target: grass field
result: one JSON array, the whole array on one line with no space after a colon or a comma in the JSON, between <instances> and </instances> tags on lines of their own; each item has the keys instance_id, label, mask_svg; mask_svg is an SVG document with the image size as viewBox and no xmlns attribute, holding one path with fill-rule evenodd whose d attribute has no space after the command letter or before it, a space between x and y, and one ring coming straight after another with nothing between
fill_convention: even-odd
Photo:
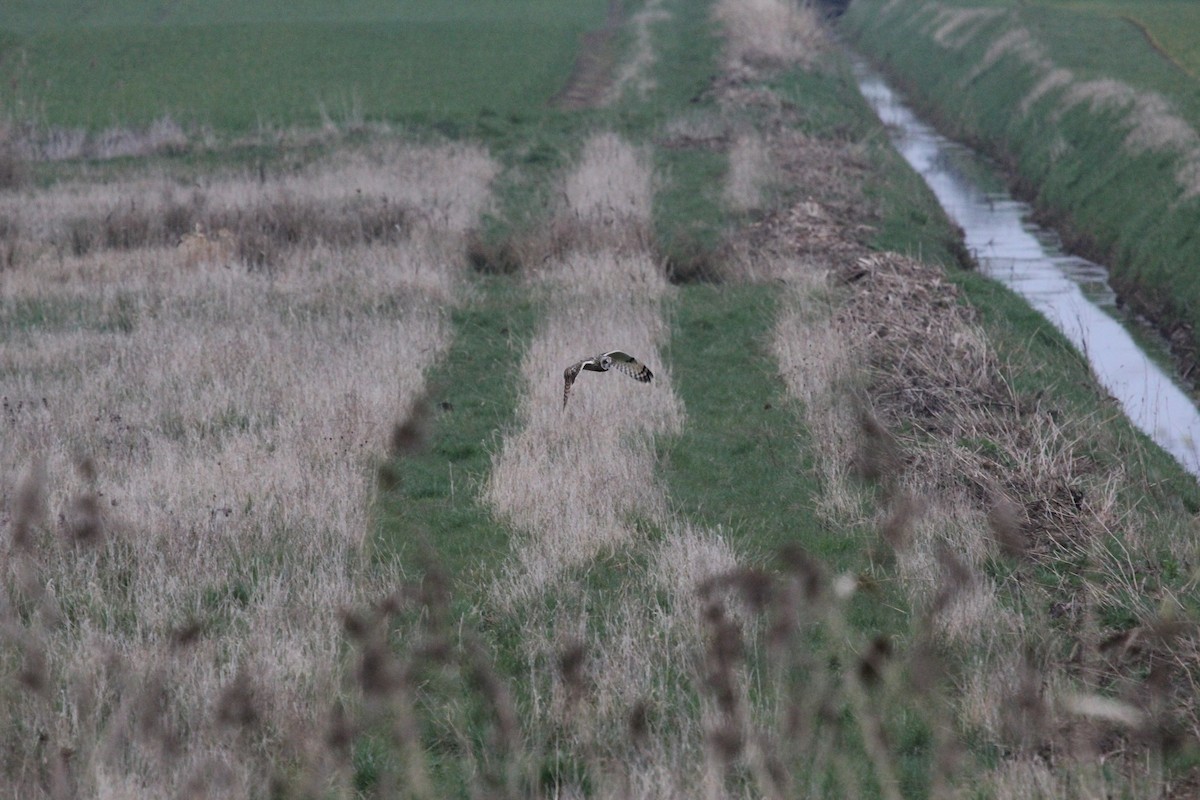
<instances>
[{"instance_id":1,"label":"grass field","mask_svg":"<svg viewBox=\"0 0 1200 800\"><path fill-rule=\"evenodd\" d=\"M1153 2L1122 2L1118 0L1089 0L1085 2L1072 2L1068 0L1049 0L1040 4L1069 13L1086 15L1105 14L1115 17L1137 28L1161 54L1167 60L1194 79L1200 74L1200 47L1191 33L1200 23L1200 9L1186 0L1157 0Z\"/></svg>"},{"instance_id":2,"label":"grass field","mask_svg":"<svg viewBox=\"0 0 1200 800\"><path fill-rule=\"evenodd\" d=\"M96 131L114 127L143 127L167 116L190 130L208 127L224 132L320 124L324 116L340 124L471 121L484 110L501 115L540 112L566 82L581 33L604 22L607 5L600 0L568 4L527 1L454 3L423 3L404 7L372 2L340 3L334 13L327 4L265 6L229 4L126 3L83 14L33 3L0 9L0 31L4 44L0 65L0 106L17 122Z\"/></svg>"},{"instance_id":3,"label":"grass field","mask_svg":"<svg viewBox=\"0 0 1200 800\"><path fill-rule=\"evenodd\" d=\"M1010 293L961 267L956 233L870 114L836 48L810 11L775 0L707 6L664 0L625 8L618 34L588 38L610 70L571 111L547 104L570 74L580 32L605 20L598 4L561 10L549 26L520 27L545 8L537 3L432 4L398 13L386 3L158 4L125 0L64 21L68 4L5 4L0 28L57 64L59 47L111 33L105 71L133 36L165 51L214 37L282 75L269 137L242 135L256 119L206 116L219 95L248 114L260 108L228 64L201 82L181 55L162 82L211 86L214 97L165 110L218 131L146 157L30 162L9 154L10 184L0 190L0 531L0 794L24 797L954 797L1186 796L1198 785L1195 482L1115 413L1070 345ZM425 56L422 94L362 102L363 116L404 126L322 125L302 91L314 82L387 89L374 70ZM581 374L564 406L562 370L573 362L619 346L654 370L649 385L615 372ZM381 39L378 54L355 53L332 72L308 57L307 36L349 51L366 28ZM99 126L137 126L163 112L144 92ZM387 34L402 27L427 49L402 49ZM481 70L478 95L460 92L466 71Z\"/></svg>"}]
</instances>

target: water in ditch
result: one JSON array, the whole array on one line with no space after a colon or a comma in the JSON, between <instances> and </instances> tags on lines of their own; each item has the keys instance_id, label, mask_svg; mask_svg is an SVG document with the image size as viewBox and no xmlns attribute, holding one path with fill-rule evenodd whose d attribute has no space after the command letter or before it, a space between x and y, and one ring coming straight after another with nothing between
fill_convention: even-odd
<instances>
[{"instance_id":1,"label":"water in ditch","mask_svg":"<svg viewBox=\"0 0 1200 800\"><path fill-rule=\"evenodd\" d=\"M1063 253L1054 234L1032 223L1029 205L1012 199L990 163L970 149L947 139L916 117L876 72L858 58L853 63L860 90L886 127L895 147L929 185L948 214L965 232L966 244L984 273L1010 287L1061 330L1087 358L1100 383L1119 402L1132 422L1195 475L1200 476L1200 414L1191 399L1110 312L1117 303L1103 266Z\"/></svg>"}]
</instances>

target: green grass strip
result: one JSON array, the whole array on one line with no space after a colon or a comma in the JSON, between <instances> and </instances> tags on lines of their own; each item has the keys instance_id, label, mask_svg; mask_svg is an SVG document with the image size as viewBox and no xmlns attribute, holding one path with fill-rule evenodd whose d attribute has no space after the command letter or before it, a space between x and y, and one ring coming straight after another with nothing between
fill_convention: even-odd
<instances>
[{"instance_id":1,"label":"green grass strip","mask_svg":"<svg viewBox=\"0 0 1200 800\"><path fill-rule=\"evenodd\" d=\"M533 333L536 317L535 303L529 299L520 279L506 276L482 276L473 281L471 301L450 313L456 336L448 353L428 375L430 407L433 418L425 451L397 458L385 466L388 489L380 493L376 542L378 552L403 558L418 541L428 542L441 567L451 575L464 598L470 597L480 570L489 570L508 550L509 530L497 523L479 497L481 485L491 467L491 451L498 445L500 433L512 424L521 386L521 373L513 367L520 362L520 351Z\"/></svg>"},{"instance_id":2,"label":"green grass strip","mask_svg":"<svg viewBox=\"0 0 1200 800\"><path fill-rule=\"evenodd\" d=\"M789 397L770 346L783 294L777 285L698 285L683 286L676 311L670 355L673 385L687 408L687 426L679 437L660 448L662 471L676 512L702 525L721 528L726 537L753 564L773 565L779 548L798 545L815 558L830 575L867 573L877 532L867 528L834 529L819 518L814 509L820 490L798 401ZM919 797L927 783L932 743L921 715L898 713L889 720L896 766L906 793ZM905 633L908 622L899 593L885 588L878 593L859 592L848 606L846 618L856 638ZM846 745L858 750L863 744L850 735ZM829 648L830 642L813 642L814 648Z\"/></svg>"}]
</instances>

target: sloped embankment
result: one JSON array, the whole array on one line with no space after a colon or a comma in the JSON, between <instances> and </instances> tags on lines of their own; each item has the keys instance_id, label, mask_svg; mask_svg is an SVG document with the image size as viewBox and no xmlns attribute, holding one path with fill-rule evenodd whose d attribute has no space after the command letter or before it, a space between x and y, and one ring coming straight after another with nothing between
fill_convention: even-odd
<instances>
[{"instance_id":1,"label":"sloped embankment","mask_svg":"<svg viewBox=\"0 0 1200 800\"><path fill-rule=\"evenodd\" d=\"M1200 317L1200 277L1195 266L1195 231L1200 228L1200 144L1194 100L1194 82L1148 43L1142 31L1128 21L1086 10L1049 6L1001 8L993 4L962 5L926 0L914 4L865 0L851 5L842 28L865 55L882 65L924 110L953 135L983 148L1006 165L1019 192L1030 199L1074 249L1110 266L1117 291L1140 311L1155 320L1170 339L1186 373L1196 369Z\"/></svg>"},{"instance_id":2,"label":"sloped embankment","mask_svg":"<svg viewBox=\"0 0 1200 800\"><path fill-rule=\"evenodd\" d=\"M1039 787L1057 796L1078 779L1116 787L1157 779L1126 761L1118 780L1088 774L1096 757L1118 759L1120 747L1161 757L1174 730L1195 736L1194 628L1174 622L1173 590L1152 580L1140 584L1152 594L1132 593L1124 560L1161 576L1164 564L1195 556L1179 523L1131 505L1132 491L1166 499L1141 483L1139 444L1121 436L1106 421L1069 414L1055 390L1034 393L1019 387L1021 364L1010 364L962 290L935 265L854 245L849 222L818 201L806 200L761 222L757 234L789 296L777 325L774 346L788 389L803 405L823 494L816 510L834 528L878 531L872 574L899 587L917 622L908 656L912 672L946 669L945 701L957 730L1007 756L972 781L1025 796ZM948 739L938 744L938 763L957 746ZM1107 718L1093 708L1104 705L1125 715ZM823 252L811 245L824 240L842 245ZM863 496L863 477L878 493ZM952 769L939 779L959 781Z\"/></svg>"},{"instance_id":3,"label":"sloped embankment","mask_svg":"<svg viewBox=\"0 0 1200 800\"><path fill-rule=\"evenodd\" d=\"M1172 564L1195 561L1189 516L1168 511L1183 495L1162 486L1145 442L1098 400L1095 383L1058 338L1042 331L1031 313L982 278L873 248L895 207L869 191L871 158L862 146L771 130L754 148L795 194L748 225L738 246L740 274L786 287L771 345L789 391L802 408L820 492L813 509L830 531L857 537L871 550L866 576L896 591L912 625L889 643L908 676L944 675L946 681L933 690L919 678L891 699L947 712L928 721L936 731L931 781L987 786L996 796L1068 795L1080 784L1084 794L1120 793L1147 785L1180 786L1193 779L1186 767L1167 778L1138 764L1172 754L1174 731L1195 737L1195 626L1180 623ZM730 104L748 93L735 84L722 95ZM890 771L887 757L873 764L882 784ZM1095 771L1097 761L1118 765L1119 776ZM873 708L887 708L883 692ZM1053 351L1036 343L1053 338Z\"/></svg>"}]
</instances>

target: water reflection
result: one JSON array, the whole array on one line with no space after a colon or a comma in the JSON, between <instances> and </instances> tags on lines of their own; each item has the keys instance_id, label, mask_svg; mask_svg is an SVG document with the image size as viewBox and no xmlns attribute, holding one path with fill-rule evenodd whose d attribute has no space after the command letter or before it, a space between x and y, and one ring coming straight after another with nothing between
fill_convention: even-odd
<instances>
[{"instance_id":1,"label":"water reflection","mask_svg":"<svg viewBox=\"0 0 1200 800\"><path fill-rule=\"evenodd\" d=\"M1002 192L984 191L977 176L993 175L988 182L1000 183L984 160L966 147L949 141L918 119L874 72L861 62L854 64L860 90L888 129L894 146L924 178L950 216L965 232L966 244L979 261L981 270L1015 290L1055 325L1085 354L1101 384L1119 401L1132 421L1193 473L1200 476L1200 414L1188 396L1150 358L1117 320L1102 309L1115 306L1115 296L1108 283L1106 268L1081 258L1063 254L1056 235L1029 222L1030 208Z\"/></svg>"}]
</instances>

